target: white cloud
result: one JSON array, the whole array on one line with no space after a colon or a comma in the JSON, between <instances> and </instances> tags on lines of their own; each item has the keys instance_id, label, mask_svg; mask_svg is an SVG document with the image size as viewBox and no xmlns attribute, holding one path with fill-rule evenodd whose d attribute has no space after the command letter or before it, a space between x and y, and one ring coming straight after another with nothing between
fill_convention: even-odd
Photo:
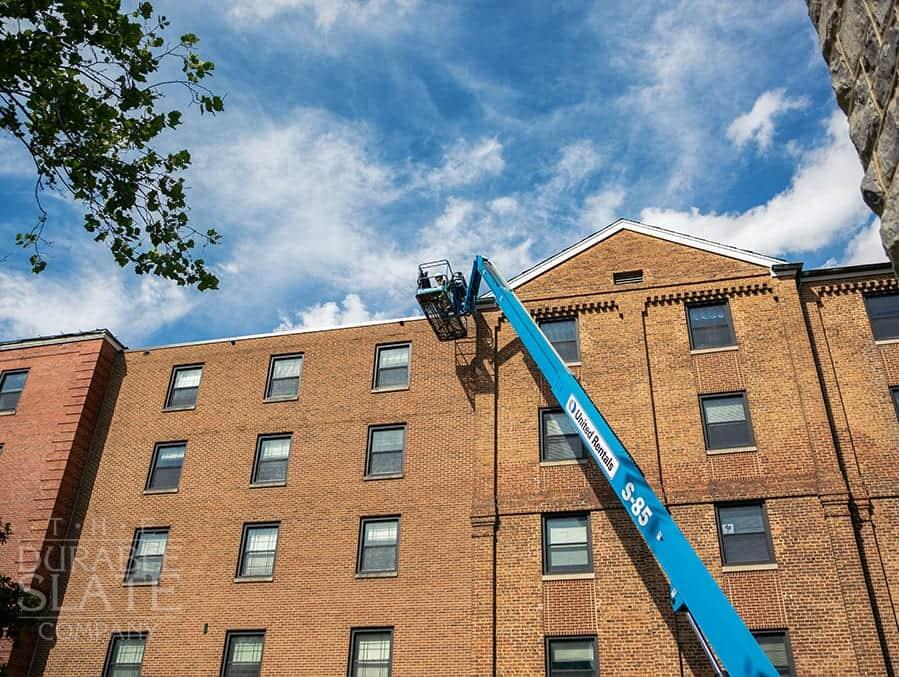
<instances>
[{"instance_id":1,"label":"white cloud","mask_svg":"<svg viewBox=\"0 0 899 677\"><path fill-rule=\"evenodd\" d=\"M880 233L880 218L874 218L870 223L858 230L848 243L841 259L839 265L855 265L869 263L883 262L888 260L882 244Z\"/></svg>"},{"instance_id":2,"label":"white cloud","mask_svg":"<svg viewBox=\"0 0 899 677\"><path fill-rule=\"evenodd\" d=\"M574 185L591 175L598 169L601 163L601 158L589 140L581 140L563 147L561 153L561 157L555 168L555 175L566 185Z\"/></svg>"},{"instance_id":3,"label":"white cloud","mask_svg":"<svg viewBox=\"0 0 899 677\"><path fill-rule=\"evenodd\" d=\"M280 322L274 331L309 330L320 329L350 324L356 324L384 318L382 313L371 313L357 294L347 294L340 304L334 301L316 304L303 309L295 313L295 320L283 313L280 317Z\"/></svg>"},{"instance_id":4,"label":"white cloud","mask_svg":"<svg viewBox=\"0 0 899 677\"><path fill-rule=\"evenodd\" d=\"M618 61L611 62L621 70L628 84L615 103L627 120L626 133L641 144L652 144L655 154L652 170L652 191L664 190L670 198L688 199L692 192L708 186L720 191L723 178L720 171L708 169L726 164L733 149L723 141L722 131L732 117L729 112L734 102L759 81L766 81L776 64L760 45L767 44L777 33L807 21L802 3L785 3L780 0L750 2L721 2L717 0L677 0L632 8L630 12L615 12L604 3L597 3L592 23L604 42L617 47ZM808 35L799 34L795 40L808 40ZM608 12L615 20L610 22L604 12Z\"/></svg>"},{"instance_id":5,"label":"white cloud","mask_svg":"<svg viewBox=\"0 0 899 677\"><path fill-rule=\"evenodd\" d=\"M27 151L20 141L7 137L0 137L0 176L31 176L36 177L36 172L34 163Z\"/></svg>"},{"instance_id":6,"label":"white cloud","mask_svg":"<svg viewBox=\"0 0 899 677\"><path fill-rule=\"evenodd\" d=\"M429 172L426 181L434 188L440 189L472 184L485 177L499 175L506 166L502 154L503 146L496 138L484 138L473 144L461 141L450 147L444 155L442 166Z\"/></svg>"},{"instance_id":7,"label":"white cloud","mask_svg":"<svg viewBox=\"0 0 899 677\"><path fill-rule=\"evenodd\" d=\"M842 113L838 111L832 114L827 127L827 139L822 145L803 154L788 187L765 203L738 213L701 213L696 207L686 211L653 208L643 209L641 217L645 222L701 236L716 241L771 254L814 251L833 242L838 236L866 221L870 213L860 198L858 186L862 177L862 169L848 135L848 125Z\"/></svg>"},{"instance_id":8,"label":"white cloud","mask_svg":"<svg viewBox=\"0 0 899 677\"><path fill-rule=\"evenodd\" d=\"M617 186L604 189L587 197L585 201L581 216L582 223L588 230L596 230L611 223L621 215L617 212L625 199L625 190Z\"/></svg>"},{"instance_id":9,"label":"white cloud","mask_svg":"<svg viewBox=\"0 0 899 677\"><path fill-rule=\"evenodd\" d=\"M727 136L738 148L742 148L747 142L754 142L761 151L767 150L772 140L774 133L774 118L786 112L804 108L809 104L805 98L790 98L786 96L784 89L776 89L765 92L758 97L750 111L734 119L727 129Z\"/></svg>"},{"instance_id":10,"label":"white cloud","mask_svg":"<svg viewBox=\"0 0 899 677\"><path fill-rule=\"evenodd\" d=\"M488 206L490 210L499 215L507 215L515 212L519 208L519 204L516 198L509 196L502 196L504 197L497 198L489 202Z\"/></svg>"},{"instance_id":11,"label":"white cloud","mask_svg":"<svg viewBox=\"0 0 899 677\"><path fill-rule=\"evenodd\" d=\"M161 279L146 277L134 281L132 271L107 270L102 272L93 267L85 266L64 278L52 277L50 271L37 276L30 273L0 271L0 335L11 337L27 337L108 328L125 341L140 341L162 326L186 315L193 305L185 289Z\"/></svg>"},{"instance_id":12,"label":"white cloud","mask_svg":"<svg viewBox=\"0 0 899 677\"><path fill-rule=\"evenodd\" d=\"M279 15L292 12L308 12L314 16L316 26L320 29L329 30L336 25L349 25L353 27L364 27L385 19L391 20L408 12L416 5L416 0L369 0L363 3L356 0L269 0L262 2L255 0L231 0L229 13L234 20L264 21Z\"/></svg>"}]
</instances>

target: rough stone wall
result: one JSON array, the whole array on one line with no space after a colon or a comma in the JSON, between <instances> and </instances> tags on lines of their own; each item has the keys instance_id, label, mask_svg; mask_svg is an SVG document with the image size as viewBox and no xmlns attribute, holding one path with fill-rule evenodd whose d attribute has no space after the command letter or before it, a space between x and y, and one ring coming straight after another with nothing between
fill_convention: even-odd
<instances>
[{"instance_id":1,"label":"rough stone wall","mask_svg":"<svg viewBox=\"0 0 899 677\"><path fill-rule=\"evenodd\" d=\"M899 98L897 94L897 55L899 51L899 8L894 0L807 0L811 19L819 34L824 58L829 67L834 90L839 105L849 118L850 136L857 150L865 171L861 189L865 201L881 218L881 233L884 245L897 271L899 271L899 182L896 178L899 161Z\"/></svg>"}]
</instances>

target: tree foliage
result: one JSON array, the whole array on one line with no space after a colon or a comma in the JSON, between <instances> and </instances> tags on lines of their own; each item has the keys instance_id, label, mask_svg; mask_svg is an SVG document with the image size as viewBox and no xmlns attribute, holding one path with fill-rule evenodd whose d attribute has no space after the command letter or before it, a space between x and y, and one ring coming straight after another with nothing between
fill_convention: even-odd
<instances>
[{"instance_id":1,"label":"tree foliage","mask_svg":"<svg viewBox=\"0 0 899 677\"><path fill-rule=\"evenodd\" d=\"M39 599L8 576L0 574L0 639L6 638L11 640L15 643L21 630L33 626L33 622L27 609L34 608ZM11 524L0 521L0 545L6 544L11 531ZM5 674L5 666L0 664L0 677Z\"/></svg>"},{"instance_id":2,"label":"tree foliage","mask_svg":"<svg viewBox=\"0 0 899 677\"><path fill-rule=\"evenodd\" d=\"M197 54L198 37L190 32L173 41L164 37L170 21L155 12L150 2L140 2L133 12L125 12L117 0L0 0L0 126L22 142L33 158L36 172L35 196L38 212L36 223L16 236L17 243L29 251L32 270L39 274L48 264L42 252L47 213L40 199L43 190L57 190L78 200L84 207L84 227L99 242L106 243L119 266L133 265L138 274L150 273L201 289L216 288L218 281L197 254L198 249L221 240L215 229L195 230L189 223L183 173L191 161L187 150L166 153L155 150L153 144L165 130L177 128L182 122L181 110L161 110L163 93L172 88L183 88L202 114L223 111L223 100L202 85L215 65Z\"/></svg>"}]
</instances>

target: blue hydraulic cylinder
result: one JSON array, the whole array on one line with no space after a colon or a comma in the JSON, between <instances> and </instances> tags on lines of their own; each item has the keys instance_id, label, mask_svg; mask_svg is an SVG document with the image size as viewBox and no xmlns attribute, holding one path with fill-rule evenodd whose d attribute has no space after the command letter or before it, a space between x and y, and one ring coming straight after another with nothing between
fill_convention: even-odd
<instances>
[{"instance_id":1,"label":"blue hydraulic cylinder","mask_svg":"<svg viewBox=\"0 0 899 677\"><path fill-rule=\"evenodd\" d=\"M463 312L473 312L481 277L494 294L496 303L506 316L529 354L547 380L558 402L574 424L592 457L611 486L613 491L668 578L671 586L671 602L676 612L688 612L730 677L776 677L778 673L751 633L650 486L626 449L515 294L488 259L478 256L475 260Z\"/></svg>"}]
</instances>

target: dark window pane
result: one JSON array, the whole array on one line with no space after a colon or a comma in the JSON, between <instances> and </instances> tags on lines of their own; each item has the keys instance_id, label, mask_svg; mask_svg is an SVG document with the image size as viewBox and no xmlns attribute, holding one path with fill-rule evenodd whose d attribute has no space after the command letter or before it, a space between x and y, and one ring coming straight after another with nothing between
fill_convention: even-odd
<instances>
[{"instance_id":1,"label":"dark window pane","mask_svg":"<svg viewBox=\"0 0 899 677\"><path fill-rule=\"evenodd\" d=\"M139 531L134 545L127 579L131 582L154 582L158 581L161 573L168 535L168 531Z\"/></svg>"},{"instance_id":2,"label":"dark window pane","mask_svg":"<svg viewBox=\"0 0 899 677\"><path fill-rule=\"evenodd\" d=\"M566 319L562 320L542 322L540 328L559 354L563 361L567 363L578 362L580 358L578 348L578 328L576 319Z\"/></svg>"},{"instance_id":3,"label":"dark window pane","mask_svg":"<svg viewBox=\"0 0 899 677\"><path fill-rule=\"evenodd\" d=\"M279 437L261 438L258 443L257 454L253 480L254 483L269 483L286 481L289 457L292 439L288 436Z\"/></svg>"},{"instance_id":4,"label":"dark window pane","mask_svg":"<svg viewBox=\"0 0 899 677\"><path fill-rule=\"evenodd\" d=\"M185 449L184 445L159 445L156 450L153 467L148 488L157 490L164 489L176 489L179 484Z\"/></svg>"},{"instance_id":5,"label":"dark window pane","mask_svg":"<svg viewBox=\"0 0 899 677\"><path fill-rule=\"evenodd\" d=\"M718 449L748 446L753 443L753 438L747 415L745 396L741 395L720 397L710 397L702 399L703 417L706 433L706 441L709 449Z\"/></svg>"},{"instance_id":6,"label":"dark window pane","mask_svg":"<svg viewBox=\"0 0 899 677\"><path fill-rule=\"evenodd\" d=\"M167 404L168 408L185 408L195 406L199 386L202 374L202 367L190 367L188 368L176 368L173 375L172 386Z\"/></svg>"},{"instance_id":7,"label":"dark window pane","mask_svg":"<svg viewBox=\"0 0 899 677\"><path fill-rule=\"evenodd\" d=\"M104 674L108 677L137 677L140 673L146 637L118 635L113 637L106 670Z\"/></svg>"},{"instance_id":8,"label":"dark window pane","mask_svg":"<svg viewBox=\"0 0 899 677\"><path fill-rule=\"evenodd\" d=\"M875 339L880 340L899 338L899 294L887 294L889 295L869 296L865 300Z\"/></svg>"},{"instance_id":9,"label":"dark window pane","mask_svg":"<svg viewBox=\"0 0 899 677\"><path fill-rule=\"evenodd\" d=\"M237 634L229 636L225 675L229 677L257 677L260 673L263 644L263 635L259 634Z\"/></svg>"},{"instance_id":10,"label":"dark window pane","mask_svg":"<svg viewBox=\"0 0 899 677\"><path fill-rule=\"evenodd\" d=\"M302 356L285 356L272 359L270 381L267 394L267 398L292 398L297 396L298 392L302 362Z\"/></svg>"},{"instance_id":11,"label":"dark window pane","mask_svg":"<svg viewBox=\"0 0 899 677\"><path fill-rule=\"evenodd\" d=\"M355 632L353 636L352 660L351 677L388 677L390 670L392 636L389 631L370 631L366 632Z\"/></svg>"},{"instance_id":12,"label":"dark window pane","mask_svg":"<svg viewBox=\"0 0 899 677\"><path fill-rule=\"evenodd\" d=\"M239 576L246 577L272 577L279 532L279 527L275 525L260 525L246 528L244 536L244 545L239 572Z\"/></svg>"},{"instance_id":13,"label":"dark window pane","mask_svg":"<svg viewBox=\"0 0 899 677\"><path fill-rule=\"evenodd\" d=\"M897 417L899 417L899 388L893 388L891 391L893 402Z\"/></svg>"},{"instance_id":14,"label":"dark window pane","mask_svg":"<svg viewBox=\"0 0 899 677\"><path fill-rule=\"evenodd\" d=\"M359 565L360 572L383 572L395 571L397 566L398 520L368 520L363 522L362 533L362 550Z\"/></svg>"},{"instance_id":15,"label":"dark window pane","mask_svg":"<svg viewBox=\"0 0 899 677\"><path fill-rule=\"evenodd\" d=\"M551 640L549 647L549 659L550 677L594 677L597 673L595 653L595 640L589 639L573 639L569 640Z\"/></svg>"},{"instance_id":16,"label":"dark window pane","mask_svg":"<svg viewBox=\"0 0 899 677\"><path fill-rule=\"evenodd\" d=\"M11 372L3 375L2 380L0 383L0 392L20 392L24 387L27 376L27 372Z\"/></svg>"},{"instance_id":17,"label":"dark window pane","mask_svg":"<svg viewBox=\"0 0 899 677\"><path fill-rule=\"evenodd\" d=\"M719 506L718 511L718 519L723 549L724 564L764 563L773 561L773 554L770 549L770 540L762 506L758 504L735 506Z\"/></svg>"},{"instance_id":18,"label":"dark window pane","mask_svg":"<svg viewBox=\"0 0 899 677\"><path fill-rule=\"evenodd\" d=\"M542 417L543 431L543 460L548 461L577 459L586 457L586 453L580 437L567 415L560 411L543 412Z\"/></svg>"},{"instance_id":19,"label":"dark window pane","mask_svg":"<svg viewBox=\"0 0 899 677\"><path fill-rule=\"evenodd\" d=\"M586 515L569 516L545 518L545 568L547 573L584 572L593 570L590 559L588 534L589 523Z\"/></svg>"},{"instance_id":20,"label":"dark window pane","mask_svg":"<svg viewBox=\"0 0 899 677\"><path fill-rule=\"evenodd\" d=\"M384 452L372 453L370 458L369 471L369 475L394 474L400 474L403 470L403 453L401 452Z\"/></svg>"},{"instance_id":21,"label":"dark window pane","mask_svg":"<svg viewBox=\"0 0 899 677\"><path fill-rule=\"evenodd\" d=\"M787 641L785 633L779 632L768 632L766 633L754 633L759 644L780 675L793 675L792 669Z\"/></svg>"},{"instance_id":22,"label":"dark window pane","mask_svg":"<svg viewBox=\"0 0 899 677\"><path fill-rule=\"evenodd\" d=\"M12 411L16 409L21 393L19 392L4 392L0 394L0 411Z\"/></svg>"},{"instance_id":23,"label":"dark window pane","mask_svg":"<svg viewBox=\"0 0 899 677\"><path fill-rule=\"evenodd\" d=\"M405 428L401 427L375 428L370 430L367 469L367 475L396 474L403 473L403 457L405 438Z\"/></svg>"},{"instance_id":24,"label":"dark window pane","mask_svg":"<svg viewBox=\"0 0 899 677\"><path fill-rule=\"evenodd\" d=\"M378 349L377 356L376 388L400 387L408 385L409 363L409 345L384 347Z\"/></svg>"},{"instance_id":25,"label":"dark window pane","mask_svg":"<svg viewBox=\"0 0 899 677\"><path fill-rule=\"evenodd\" d=\"M688 319L690 330L692 348L697 349L730 346L735 344L734 335L727 303L688 307Z\"/></svg>"}]
</instances>

